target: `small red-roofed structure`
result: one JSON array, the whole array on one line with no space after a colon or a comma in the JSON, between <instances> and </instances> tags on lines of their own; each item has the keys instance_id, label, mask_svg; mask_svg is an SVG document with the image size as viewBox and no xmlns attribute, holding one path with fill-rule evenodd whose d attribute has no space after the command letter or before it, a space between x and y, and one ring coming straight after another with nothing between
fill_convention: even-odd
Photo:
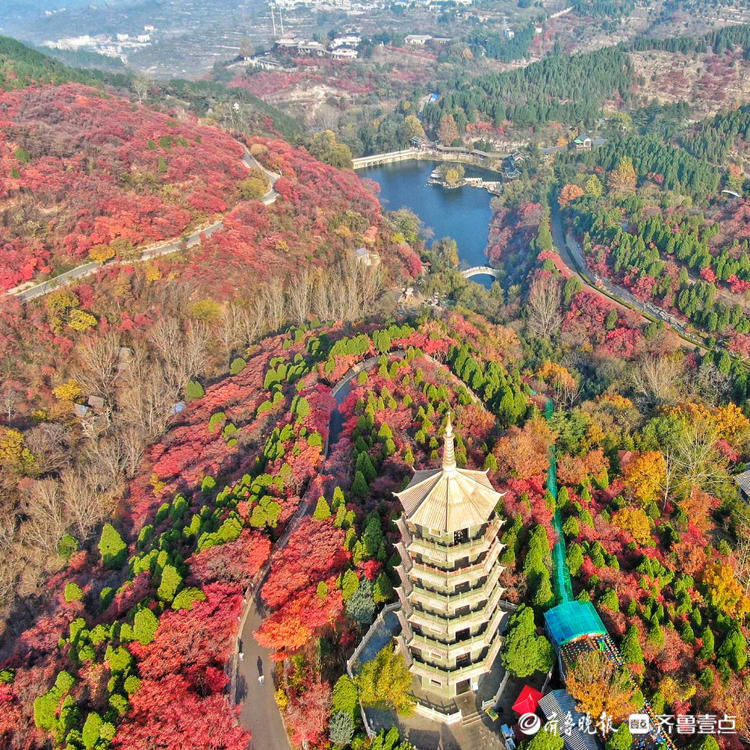
<instances>
[{"instance_id":1,"label":"small red-roofed structure","mask_svg":"<svg viewBox=\"0 0 750 750\"><path fill-rule=\"evenodd\" d=\"M543 696L541 692L527 685L525 685L514 703L512 707L513 711L519 714L532 713L536 712L539 702Z\"/></svg>"}]
</instances>

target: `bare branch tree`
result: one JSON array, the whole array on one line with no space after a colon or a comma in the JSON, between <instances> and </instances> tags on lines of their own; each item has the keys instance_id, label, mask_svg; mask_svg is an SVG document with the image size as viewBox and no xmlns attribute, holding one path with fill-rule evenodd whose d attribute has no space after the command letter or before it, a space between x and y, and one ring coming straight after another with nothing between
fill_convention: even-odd
<instances>
[{"instance_id":1,"label":"bare branch tree","mask_svg":"<svg viewBox=\"0 0 750 750\"><path fill-rule=\"evenodd\" d=\"M208 365L208 344L210 333L206 323L194 323L186 330L173 318L162 318L151 330L149 340L154 354L158 357L166 386L170 391L173 405L191 378L203 372ZM141 365L147 367L149 353L141 350L139 361Z\"/></svg>"},{"instance_id":2,"label":"bare branch tree","mask_svg":"<svg viewBox=\"0 0 750 750\"><path fill-rule=\"evenodd\" d=\"M116 431L113 436L105 436L96 442L91 442L87 445L83 460L84 471L90 476L95 476L102 491L109 492L116 492L123 477L122 467L123 455L122 446Z\"/></svg>"},{"instance_id":3,"label":"bare branch tree","mask_svg":"<svg viewBox=\"0 0 750 750\"><path fill-rule=\"evenodd\" d=\"M704 361L699 368L697 375L693 383L696 392L704 399L710 403L715 405L720 404L725 402L731 391L732 387L732 378L728 375L723 373L713 364L708 364Z\"/></svg>"},{"instance_id":4,"label":"bare branch tree","mask_svg":"<svg viewBox=\"0 0 750 750\"><path fill-rule=\"evenodd\" d=\"M238 349L242 347L243 341L243 318L244 310L238 305L234 303L228 303L223 307L218 333L218 335L222 343L224 354L227 359Z\"/></svg>"},{"instance_id":5,"label":"bare branch tree","mask_svg":"<svg viewBox=\"0 0 750 750\"><path fill-rule=\"evenodd\" d=\"M238 311L238 325L241 345L247 347L256 341L259 336L264 324L262 316L262 305L256 300L251 304L240 307Z\"/></svg>"},{"instance_id":6,"label":"bare branch tree","mask_svg":"<svg viewBox=\"0 0 750 750\"><path fill-rule=\"evenodd\" d=\"M737 543L735 547L734 552L736 563L735 567L738 580L744 585L744 590L747 595L750 591L750 519L742 522L737 530Z\"/></svg>"},{"instance_id":7,"label":"bare branch tree","mask_svg":"<svg viewBox=\"0 0 750 750\"><path fill-rule=\"evenodd\" d=\"M277 331L285 320L285 300L282 282L278 278L274 278L264 287L261 295L266 323L265 331L272 332Z\"/></svg>"},{"instance_id":8,"label":"bare branch tree","mask_svg":"<svg viewBox=\"0 0 750 750\"><path fill-rule=\"evenodd\" d=\"M133 79L132 84L133 90L136 95L139 104L143 103L147 100L151 87L151 82L145 77L141 75L136 75Z\"/></svg>"},{"instance_id":9,"label":"bare branch tree","mask_svg":"<svg viewBox=\"0 0 750 750\"><path fill-rule=\"evenodd\" d=\"M0 391L0 404L6 417L7 424L11 423L14 417L17 412L17 408L22 399L19 390L6 381L3 385Z\"/></svg>"},{"instance_id":10,"label":"bare branch tree","mask_svg":"<svg viewBox=\"0 0 750 750\"><path fill-rule=\"evenodd\" d=\"M34 483L31 489L24 509L30 520L24 526L24 533L32 545L48 554L52 554L56 552L59 542L67 527L64 504L58 481L50 479L44 479Z\"/></svg>"},{"instance_id":11,"label":"bare branch tree","mask_svg":"<svg viewBox=\"0 0 750 750\"><path fill-rule=\"evenodd\" d=\"M665 462L665 470L663 486L662 510L665 510L671 492L675 481L675 477L678 472L678 467L674 452L671 446L667 446L663 451Z\"/></svg>"},{"instance_id":12,"label":"bare branch tree","mask_svg":"<svg viewBox=\"0 0 750 750\"><path fill-rule=\"evenodd\" d=\"M15 549L17 537L17 518L14 512L0 517L0 601L7 605L13 601L16 594L16 585L22 566L22 562Z\"/></svg>"},{"instance_id":13,"label":"bare branch tree","mask_svg":"<svg viewBox=\"0 0 750 750\"><path fill-rule=\"evenodd\" d=\"M559 281L551 275L545 274L536 277L531 286L527 302L528 326L535 334L543 338L549 338L559 329L562 319L560 307L561 303L561 290Z\"/></svg>"},{"instance_id":14,"label":"bare branch tree","mask_svg":"<svg viewBox=\"0 0 750 750\"><path fill-rule=\"evenodd\" d=\"M345 320L352 320L360 315L359 294L359 280L361 272L361 265L352 254L345 254L339 261L337 269L339 274L339 293L335 301L339 303L338 313L336 317Z\"/></svg>"},{"instance_id":15,"label":"bare branch tree","mask_svg":"<svg viewBox=\"0 0 750 750\"><path fill-rule=\"evenodd\" d=\"M70 437L68 428L59 422L44 422L25 432L25 440L27 446L35 458L37 472L42 475L58 471L70 460Z\"/></svg>"},{"instance_id":16,"label":"bare branch tree","mask_svg":"<svg viewBox=\"0 0 750 750\"><path fill-rule=\"evenodd\" d=\"M122 464L125 477L129 479L135 476L145 451L145 441L142 433L136 426L130 426L126 427L121 427L118 434L122 447Z\"/></svg>"},{"instance_id":17,"label":"bare branch tree","mask_svg":"<svg viewBox=\"0 0 750 750\"><path fill-rule=\"evenodd\" d=\"M680 396L683 380L683 370L681 358L665 355L660 356L649 354L641 359L634 368L632 374L633 387L649 405L662 405L676 402Z\"/></svg>"},{"instance_id":18,"label":"bare branch tree","mask_svg":"<svg viewBox=\"0 0 750 750\"><path fill-rule=\"evenodd\" d=\"M360 290L359 299L360 309L357 313L357 318L368 312L373 310L375 304L383 289L384 280L382 267L379 262L370 266L360 263Z\"/></svg>"},{"instance_id":19,"label":"bare branch tree","mask_svg":"<svg viewBox=\"0 0 750 750\"><path fill-rule=\"evenodd\" d=\"M145 347L137 347L131 362L129 370L130 380L136 385L151 376L151 366L150 359L155 354L161 365L164 381L164 387L171 386L175 401L179 395L180 385L185 378L184 374L187 369L181 352L184 335L179 322L173 318L161 318L152 328L149 335L149 343L153 352L148 351Z\"/></svg>"},{"instance_id":20,"label":"bare branch tree","mask_svg":"<svg viewBox=\"0 0 750 750\"><path fill-rule=\"evenodd\" d=\"M108 515L108 504L101 499L95 487L96 480L92 483L91 478L79 470L69 469L62 472L61 477L61 485L66 516L75 526L79 538L85 539L90 529Z\"/></svg>"},{"instance_id":21,"label":"bare branch tree","mask_svg":"<svg viewBox=\"0 0 750 750\"><path fill-rule=\"evenodd\" d=\"M287 286L287 291L288 305L292 320L297 323L304 323L307 319L310 313L314 281L313 276L307 268L303 268L295 277L289 279Z\"/></svg>"},{"instance_id":22,"label":"bare branch tree","mask_svg":"<svg viewBox=\"0 0 750 750\"><path fill-rule=\"evenodd\" d=\"M102 336L86 340L79 349L77 379L87 392L103 397L107 403L112 404L118 375L118 363L120 347L119 337L113 331Z\"/></svg>"},{"instance_id":23,"label":"bare branch tree","mask_svg":"<svg viewBox=\"0 0 750 750\"><path fill-rule=\"evenodd\" d=\"M209 343L211 339L211 333L207 323L194 322L185 333L183 343L184 369L182 373L182 379L179 385L179 391L182 392L191 378L204 373L209 363Z\"/></svg>"},{"instance_id":24,"label":"bare branch tree","mask_svg":"<svg viewBox=\"0 0 750 750\"><path fill-rule=\"evenodd\" d=\"M118 401L119 411L118 418L122 424L135 428L145 442L152 440L162 433L166 426L173 406L179 398L184 370L182 363L176 362L166 363L160 359L150 359L147 351L142 347L137 347L129 365L127 383L120 391Z\"/></svg>"},{"instance_id":25,"label":"bare branch tree","mask_svg":"<svg viewBox=\"0 0 750 750\"><path fill-rule=\"evenodd\" d=\"M329 293L328 282L323 274L318 274L315 279L313 294L313 312L320 320L327 321L333 318L329 301Z\"/></svg>"},{"instance_id":26,"label":"bare branch tree","mask_svg":"<svg viewBox=\"0 0 750 750\"><path fill-rule=\"evenodd\" d=\"M708 490L726 477L727 458L717 449L718 435L714 426L701 420L688 424L684 437L676 443L673 459L675 464L675 485L680 493L686 495L694 488Z\"/></svg>"}]
</instances>

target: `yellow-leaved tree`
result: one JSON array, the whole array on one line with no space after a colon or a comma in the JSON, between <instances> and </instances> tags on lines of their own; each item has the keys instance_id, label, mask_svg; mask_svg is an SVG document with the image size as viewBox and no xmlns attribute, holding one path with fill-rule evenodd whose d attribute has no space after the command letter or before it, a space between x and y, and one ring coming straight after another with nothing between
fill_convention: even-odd
<instances>
[{"instance_id":1,"label":"yellow-leaved tree","mask_svg":"<svg viewBox=\"0 0 750 750\"><path fill-rule=\"evenodd\" d=\"M80 385L76 380L71 378L67 381L59 385L52 390L53 394L59 401L74 401L82 395L82 390Z\"/></svg>"},{"instance_id":2,"label":"yellow-leaved tree","mask_svg":"<svg viewBox=\"0 0 750 750\"><path fill-rule=\"evenodd\" d=\"M70 310L80 307L80 300L77 295L68 289L59 289L48 294L45 300L45 304L49 323L52 330L56 333L61 333L65 322L67 322Z\"/></svg>"},{"instance_id":3,"label":"yellow-leaved tree","mask_svg":"<svg viewBox=\"0 0 750 750\"><path fill-rule=\"evenodd\" d=\"M408 138L424 138L425 134L422 126L417 116L413 114L405 116L404 124L406 128Z\"/></svg>"},{"instance_id":4,"label":"yellow-leaved tree","mask_svg":"<svg viewBox=\"0 0 750 750\"><path fill-rule=\"evenodd\" d=\"M750 612L750 599L737 579L734 570L730 564L716 561L706 566L703 576L703 583L706 589L707 597L710 603L730 616L741 619Z\"/></svg>"},{"instance_id":5,"label":"yellow-leaved tree","mask_svg":"<svg viewBox=\"0 0 750 750\"><path fill-rule=\"evenodd\" d=\"M633 192L635 190L637 178L631 157L623 157L616 167L609 173L608 183L611 190L617 193Z\"/></svg>"},{"instance_id":6,"label":"yellow-leaved tree","mask_svg":"<svg viewBox=\"0 0 750 750\"><path fill-rule=\"evenodd\" d=\"M68 326L74 330L79 331L85 331L97 325L97 320L95 316L83 310L78 309L74 309L70 311L68 319Z\"/></svg>"},{"instance_id":7,"label":"yellow-leaved tree","mask_svg":"<svg viewBox=\"0 0 750 750\"><path fill-rule=\"evenodd\" d=\"M660 451L647 451L642 453L636 454L624 466L623 473L628 489L634 498L645 505L653 500L665 482L666 474L666 460Z\"/></svg>"},{"instance_id":8,"label":"yellow-leaved tree","mask_svg":"<svg viewBox=\"0 0 750 750\"><path fill-rule=\"evenodd\" d=\"M634 540L640 544L648 544L651 540L651 522L643 509L630 506L626 506L615 513L612 518L612 522L614 526L630 533Z\"/></svg>"},{"instance_id":9,"label":"yellow-leaved tree","mask_svg":"<svg viewBox=\"0 0 750 750\"><path fill-rule=\"evenodd\" d=\"M116 253L115 249L111 245L103 244L99 244L93 246L89 251L89 258L93 261L102 264L114 257L115 257Z\"/></svg>"},{"instance_id":10,"label":"yellow-leaved tree","mask_svg":"<svg viewBox=\"0 0 750 750\"><path fill-rule=\"evenodd\" d=\"M546 360L537 373L538 377L546 382L554 391L556 401L568 404L573 402L578 392L578 384L572 374L563 366L550 360Z\"/></svg>"},{"instance_id":11,"label":"yellow-leaved tree","mask_svg":"<svg viewBox=\"0 0 750 750\"><path fill-rule=\"evenodd\" d=\"M26 446L23 434L16 429L5 427L0 427L0 464L6 472L21 475L27 475L32 472L34 465L34 456Z\"/></svg>"},{"instance_id":12,"label":"yellow-leaved tree","mask_svg":"<svg viewBox=\"0 0 750 750\"><path fill-rule=\"evenodd\" d=\"M582 653L569 670L566 680L567 690L576 701L578 711L584 714L588 714L596 720L604 713L616 725L634 711L633 700L636 688L629 676L623 668L619 667L601 652L592 650Z\"/></svg>"},{"instance_id":13,"label":"yellow-leaved tree","mask_svg":"<svg viewBox=\"0 0 750 750\"><path fill-rule=\"evenodd\" d=\"M401 654L396 652L393 646L389 645L382 649L377 655L375 659L365 664L358 678L361 702L366 705L377 705L391 707L401 714L410 714L413 708L414 701L410 694L411 688L411 675Z\"/></svg>"},{"instance_id":14,"label":"yellow-leaved tree","mask_svg":"<svg viewBox=\"0 0 750 750\"><path fill-rule=\"evenodd\" d=\"M742 447L750 438L750 421L735 403L729 403L726 405L717 407L714 415L714 419L719 435L730 443L733 447Z\"/></svg>"},{"instance_id":15,"label":"yellow-leaved tree","mask_svg":"<svg viewBox=\"0 0 750 750\"><path fill-rule=\"evenodd\" d=\"M693 683L678 680L671 676L666 676L659 682L659 690L664 697L666 705L673 705L675 702L688 700L696 693L697 689Z\"/></svg>"}]
</instances>

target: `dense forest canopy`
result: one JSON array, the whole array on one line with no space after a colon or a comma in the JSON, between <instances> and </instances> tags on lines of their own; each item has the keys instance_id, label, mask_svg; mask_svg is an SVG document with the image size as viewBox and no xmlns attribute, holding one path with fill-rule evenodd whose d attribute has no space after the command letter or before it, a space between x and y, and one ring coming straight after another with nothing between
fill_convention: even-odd
<instances>
[{"instance_id":1,"label":"dense forest canopy","mask_svg":"<svg viewBox=\"0 0 750 750\"><path fill-rule=\"evenodd\" d=\"M575 0L573 5L578 13L597 17L614 18L616 19L631 13L635 6L635 0Z\"/></svg>"},{"instance_id":2,"label":"dense forest canopy","mask_svg":"<svg viewBox=\"0 0 750 750\"><path fill-rule=\"evenodd\" d=\"M535 24L531 23L514 32L510 39L509 34L504 31L494 31L478 30L470 34L467 40L472 49L502 62L510 62L527 56L532 41L535 35Z\"/></svg>"},{"instance_id":3,"label":"dense forest canopy","mask_svg":"<svg viewBox=\"0 0 750 750\"><path fill-rule=\"evenodd\" d=\"M701 37L695 37L689 36L660 39L641 37L628 46L635 50L663 50L671 52L693 53L710 51L719 54L737 47L743 48L746 60L750 58L750 25L731 25L711 32Z\"/></svg>"},{"instance_id":4,"label":"dense forest canopy","mask_svg":"<svg viewBox=\"0 0 750 750\"><path fill-rule=\"evenodd\" d=\"M750 105L744 105L739 108L726 113L717 114L712 120L701 122L694 132L686 133L680 137L680 144L696 158L716 164L724 164L729 152L733 150L738 142L750 142Z\"/></svg>"},{"instance_id":5,"label":"dense forest canopy","mask_svg":"<svg viewBox=\"0 0 750 750\"><path fill-rule=\"evenodd\" d=\"M622 50L606 49L595 52L573 56L557 55L520 69L497 74L489 74L468 80L453 80L443 87L439 101L426 105L423 114L424 122L435 128L444 114L456 114L462 111L464 120L474 121L478 115L497 124L507 119L521 125L531 125L554 120L569 122L594 120L605 100L616 98L627 98L633 71L628 58Z\"/></svg>"},{"instance_id":6,"label":"dense forest canopy","mask_svg":"<svg viewBox=\"0 0 750 750\"><path fill-rule=\"evenodd\" d=\"M597 164L609 172L625 157L631 159L637 175L641 179L650 174L660 174L663 178L663 183L667 188L681 191L699 198L715 193L718 188L721 174L719 169L689 154L677 147L664 143L657 138L646 136L626 135L611 141L581 157L582 161L590 166Z\"/></svg>"}]
</instances>

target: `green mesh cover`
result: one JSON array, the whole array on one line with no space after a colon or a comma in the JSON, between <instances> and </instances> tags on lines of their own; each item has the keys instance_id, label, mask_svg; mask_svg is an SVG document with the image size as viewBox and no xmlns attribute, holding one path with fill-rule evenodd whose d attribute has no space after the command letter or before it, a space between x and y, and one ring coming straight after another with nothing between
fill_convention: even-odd
<instances>
[{"instance_id":1,"label":"green mesh cover","mask_svg":"<svg viewBox=\"0 0 750 750\"><path fill-rule=\"evenodd\" d=\"M546 629L556 649L583 636L606 634L606 630L592 602L566 601L545 612Z\"/></svg>"}]
</instances>

